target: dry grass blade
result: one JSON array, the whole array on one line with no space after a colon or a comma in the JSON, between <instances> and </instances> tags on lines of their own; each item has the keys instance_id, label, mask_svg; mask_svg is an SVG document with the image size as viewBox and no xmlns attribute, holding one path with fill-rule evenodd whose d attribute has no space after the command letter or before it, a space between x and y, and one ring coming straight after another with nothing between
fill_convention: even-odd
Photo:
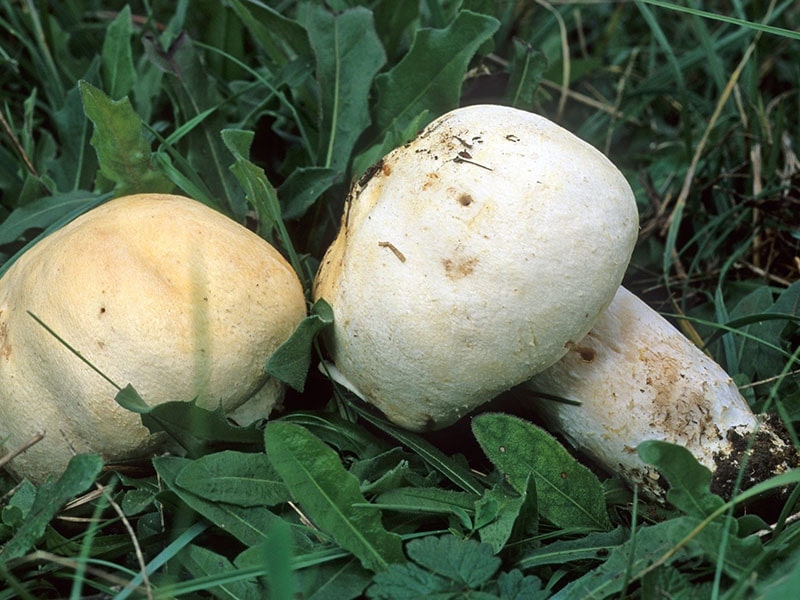
<instances>
[{"instance_id":1,"label":"dry grass blade","mask_svg":"<svg viewBox=\"0 0 800 600\"><path fill-rule=\"evenodd\" d=\"M20 446L5 454L0 457L0 468L1 468L8 464L16 457L43 439L46 435L44 431L40 431L35 433L25 442Z\"/></svg>"},{"instance_id":2,"label":"dry grass blade","mask_svg":"<svg viewBox=\"0 0 800 600\"><path fill-rule=\"evenodd\" d=\"M27 153L23 147L13 129L10 125L2 112L0 112L0 124L16 150L17 151L25 166L34 177L39 178L40 176Z\"/></svg>"},{"instance_id":3,"label":"dry grass blade","mask_svg":"<svg viewBox=\"0 0 800 600\"><path fill-rule=\"evenodd\" d=\"M738 64L731 74L722 93L717 102L713 112L708 121L707 125L695 150L670 216L662 228L662 235L666 234L676 216L680 214L690 194L696 171L704 153L710 135L731 95L734 91L744 68L749 61L761 36L761 32L757 31ZM775 5L775 0L772 0L764 20L768 22ZM660 208L659 218L664 214L667 204L663 203Z\"/></svg>"}]
</instances>

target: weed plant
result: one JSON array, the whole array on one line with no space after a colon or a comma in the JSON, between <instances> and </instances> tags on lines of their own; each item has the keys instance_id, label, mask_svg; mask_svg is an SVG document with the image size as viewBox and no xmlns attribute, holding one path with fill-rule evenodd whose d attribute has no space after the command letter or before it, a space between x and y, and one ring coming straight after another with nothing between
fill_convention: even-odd
<instances>
[{"instance_id":1,"label":"weed plant","mask_svg":"<svg viewBox=\"0 0 800 600\"><path fill-rule=\"evenodd\" d=\"M349 184L386 152L411 138L425 123L460 104L492 101L546 114L602 150L624 171L636 194L643 228L626 283L667 315L732 373L755 411L777 414L793 436L800 417L800 93L800 6L793 0L573 2L460 0L190 1L9 0L0 5L0 256L4 269L40 238L110 197L146 190L190 195L251 227L286 254L307 288L338 223ZM298 392L289 392L287 411L264 427L233 431L219 416L179 402L150 410L124 394L117 400L141 412L144 424L174 432L188 452L104 470L98 456L75 456L63 477L39 486L0 478L0 598L186 597L312 599L787 598L800 594L799 473L791 471L725 501L709 492L707 471L670 446L651 453L673 487L668 506L650 503L519 416L488 413L426 437L395 429L316 373L320 347L309 343ZM562 507L543 491L562 473L574 473ZM497 435L513 437L511 457L492 452ZM193 443L181 439L176 424L188 424ZM314 331L326 325L328 315L316 312Z\"/></svg>"}]
</instances>

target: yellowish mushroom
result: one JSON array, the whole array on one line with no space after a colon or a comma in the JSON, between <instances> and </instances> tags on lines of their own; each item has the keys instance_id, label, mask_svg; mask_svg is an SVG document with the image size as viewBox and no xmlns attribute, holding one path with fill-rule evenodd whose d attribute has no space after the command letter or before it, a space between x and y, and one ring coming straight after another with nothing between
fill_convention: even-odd
<instances>
[{"instance_id":1,"label":"yellowish mushroom","mask_svg":"<svg viewBox=\"0 0 800 600\"><path fill-rule=\"evenodd\" d=\"M221 406L235 422L246 424L266 417L283 396L280 383L267 378L263 365L275 349L288 338L305 315L304 292L296 274L276 249L252 232L201 203L177 196L148 194L119 198L88 212L35 245L12 265L0 281L0 445L10 451L40 430L46 433L44 439L13 460L9 467L15 474L38 482L62 470L73 453L96 452L111 461L149 453L157 441L141 424L139 416L120 407L114 399L118 389L77 357L67 344L117 385L131 384L150 405L171 401L197 401L200 406L212 409Z\"/></svg>"}]
</instances>

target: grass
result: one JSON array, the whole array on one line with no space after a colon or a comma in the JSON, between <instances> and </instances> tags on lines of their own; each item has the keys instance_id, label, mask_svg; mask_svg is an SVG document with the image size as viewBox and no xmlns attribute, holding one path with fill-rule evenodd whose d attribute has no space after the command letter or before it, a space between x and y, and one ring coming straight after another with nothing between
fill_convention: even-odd
<instances>
[{"instance_id":1,"label":"grass","mask_svg":"<svg viewBox=\"0 0 800 600\"><path fill-rule=\"evenodd\" d=\"M248 224L285 254L308 289L320 259L336 232L348 185L385 152L409 139L425 123L460 103L495 102L543 113L603 150L622 169L634 189L641 217L641 234L625 283L671 318L733 376L754 410L778 415L797 446L800 409L800 161L796 155L800 126L800 8L791 0L678 3L655 0L624 2L352 1L106 2L87 0L13 0L0 6L0 257L3 272L38 239L106 199L138 190L184 193ZM666 507L649 501L523 420L483 417L424 437L389 425L315 371L324 349L308 338L288 355L312 362L303 393L289 392L288 410L263 430L236 431L216 414L174 403L143 413L144 422L167 428L191 420L199 439L186 457L165 457L105 472L94 456L77 459L60 479L40 486L0 478L0 599L53 597L390 598L583 598L784 598L800 587L797 471L790 471L725 501L709 492L705 473L692 462L670 482L675 491ZM570 507L561 508L542 494L548 470L577 473L591 483L567 491ZM500 425L517 434L516 455L495 457L488 442ZM677 448L650 449L665 474L685 458ZM528 458L550 451L534 482ZM323 309L317 306L313 334L328 323ZM590 524L579 524L577 512L594 515Z\"/></svg>"}]
</instances>

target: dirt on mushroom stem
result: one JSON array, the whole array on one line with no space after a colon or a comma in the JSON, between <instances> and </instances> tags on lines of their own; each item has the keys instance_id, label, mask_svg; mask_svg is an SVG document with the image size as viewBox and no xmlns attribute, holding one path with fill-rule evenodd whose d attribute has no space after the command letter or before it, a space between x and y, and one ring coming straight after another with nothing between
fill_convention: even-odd
<instances>
[{"instance_id":1,"label":"dirt on mushroom stem","mask_svg":"<svg viewBox=\"0 0 800 600\"><path fill-rule=\"evenodd\" d=\"M800 454L791 441L790 434L781 418L773 414L763 415L761 427L754 433L742 432L732 429L726 433L726 439L730 442L731 450L729 454L717 453L714 457L716 468L712 475L711 491L727 499L732 497L737 491L743 491L774 476L800 466ZM789 491L784 488L779 494L785 496Z\"/></svg>"},{"instance_id":2,"label":"dirt on mushroom stem","mask_svg":"<svg viewBox=\"0 0 800 600\"><path fill-rule=\"evenodd\" d=\"M569 444L630 484L639 486L649 497L664 501L667 483L655 468L643 462L637 452L638 445L650 439L681 445L714 474L713 489L725 497L799 465L798 455L785 428L779 427L780 420L755 415L730 376L716 363L648 305L621 286L614 299L586 337L570 345L570 350L563 358L522 386L526 391L578 401L578 406L532 398L527 402L546 427L561 434ZM746 468L740 479L742 465Z\"/></svg>"}]
</instances>

